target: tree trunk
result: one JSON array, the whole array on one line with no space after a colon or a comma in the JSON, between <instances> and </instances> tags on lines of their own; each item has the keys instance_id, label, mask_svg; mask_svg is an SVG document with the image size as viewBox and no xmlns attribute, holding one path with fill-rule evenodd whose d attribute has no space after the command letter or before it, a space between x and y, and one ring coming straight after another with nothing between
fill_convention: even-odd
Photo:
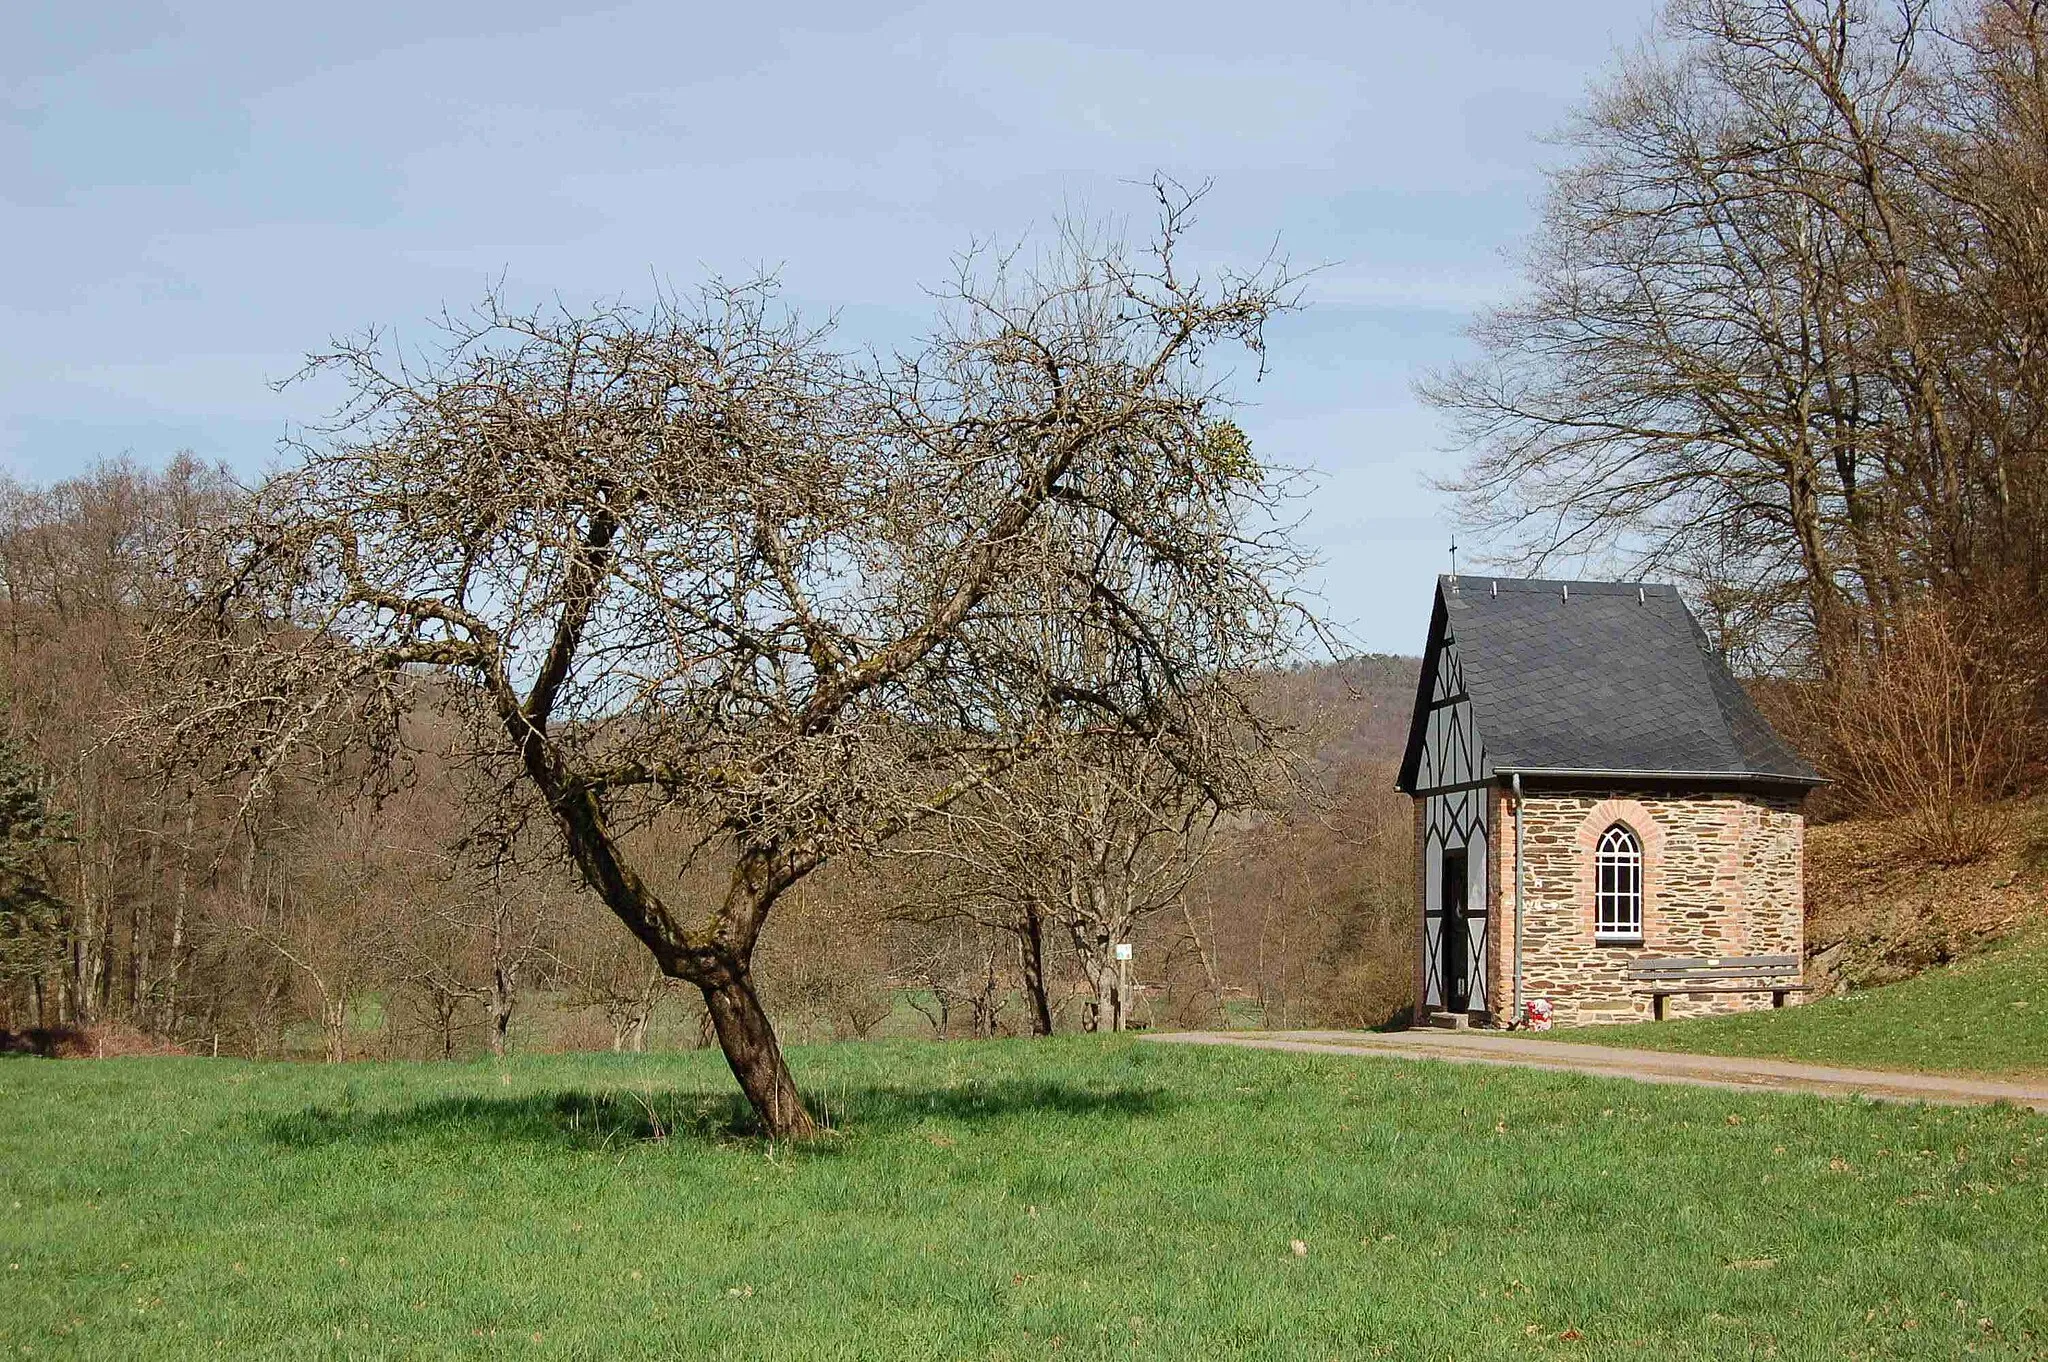
<instances>
[{"instance_id":1,"label":"tree trunk","mask_svg":"<svg viewBox=\"0 0 2048 1362\"><path fill-rule=\"evenodd\" d=\"M1106 937L1100 941L1076 940L1083 975L1091 993L1085 1015L1087 1029L1093 1032L1123 1031L1126 1011L1120 985L1118 966L1112 956L1110 944Z\"/></svg>"},{"instance_id":2,"label":"tree trunk","mask_svg":"<svg viewBox=\"0 0 2048 1362\"><path fill-rule=\"evenodd\" d=\"M1835 571L1822 522L1817 473L1809 451L1801 447L1784 458L1782 472L1788 510L1801 561L1824 674L1831 678L1840 676L1845 658L1855 650L1855 630L1835 579Z\"/></svg>"},{"instance_id":3,"label":"tree trunk","mask_svg":"<svg viewBox=\"0 0 2048 1362\"><path fill-rule=\"evenodd\" d=\"M145 860L141 898L131 909L128 972L128 1019L137 1029L150 1030L153 1018L149 995L156 929L155 924L160 887L160 865L164 833L168 823L168 812L160 807L155 828Z\"/></svg>"},{"instance_id":4,"label":"tree trunk","mask_svg":"<svg viewBox=\"0 0 2048 1362\"><path fill-rule=\"evenodd\" d=\"M750 846L741 850L712 943L696 944L679 930L644 882L621 860L605 826L596 798L587 786L573 786L527 711L512 699L501 697L508 728L536 785L548 794L557 821L586 881L645 946L667 975L692 983L702 991L710 1020L728 1064L770 1138L807 1139L817 1132L783 1058L772 1027L753 988L748 963L756 937L776 896L803 875L778 868L779 851Z\"/></svg>"},{"instance_id":5,"label":"tree trunk","mask_svg":"<svg viewBox=\"0 0 2048 1362\"><path fill-rule=\"evenodd\" d=\"M83 847L77 850L78 909L71 946L72 977L69 981L69 1015L64 1020L81 1029L89 1028L96 1019L94 1006L99 968L100 930L96 904L91 885L88 855Z\"/></svg>"},{"instance_id":6,"label":"tree trunk","mask_svg":"<svg viewBox=\"0 0 2048 1362\"><path fill-rule=\"evenodd\" d=\"M509 1028L517 998L516 982L510 971L501 966L493 970L491 991L487 999L490 1027L490 1046L493 1056L501 1058L507 1053Z\"/></svg>"},{"instance_id":7,"label":"tree trunk","mask_svg":"<svg viewBox=\"0 0 2048 1362\"><path fill-rule=\"evenodd\" d=\"M1109 961L1092 962L1090 973L1095 995L1092 1004L1095 1020L1094 1030L1105 1032L1117 1032L1125 1029L1125 1008L1115 964Z\"/></svg>"},{"instance_id":8,"label":"tree trunk","mask_svg":"<svg viewBox=\"0 0 2048 1362\"><path fill-rule=\"evenodd\" d=\"M974 1032L977 1037L992 1037L997 1034L1000 1014L1004 1001L1001 975L998 966L999 950L992 940L985 954L978 989L971 1001L974 1017Z\"/></svg>"},{"instance_id":9,"label":"tree trunk","mask_svg":"<svg viewBox=\"0 0 2048 1362\"><path fill-rule=\"evenodd\" d=\"M324 1027L327 1039L327 1062L332 1063L343 1063L346 1059L347 1001L345 990L330 996L323 996L322 1009Z\"/></svg>"},{"instance_id":10,"label":"tree trunk","mask_svg":"<svg viewBox=\"0 0 2048 1362\"><path fill-rule=\"evenodd\" d=\"M1031 1035L1043 1037L1053 1035L1053 1021L1044 969L1044 923L1036 904L1026 904L1022 929L1019 933L1020 969L1028 1009Z\"/></svg>"},{"instance_id":11,"label":"tree trunk","mask_svg":"<svg viewBox=\"0 0 2048 1362\"><path fill-rule=\"evenodd\" d=\"M1120 972L1113 955L1114 945L1127 939L1129 924L1112 916L1109 887L1091 875L1084 884L1077 884L1072 892L1076 906L1069 930L1092 994L1088 1015L1089 1031L1111 1032L1124 1030L1127 1009L1120 985Z\"/></svg>"},{"instance_id":12,"label":"tree trunk","mask_svg":"<svg viewBox=\"0 0 2048 1362\"><path fill-rule=\"evenodd\" d=\"M626 1038L627 1048L634 1053L645 1053L653 1009L662 987L663 973L657 968L650 972L639 999L629 1014Z\"/></svg>"},{"instance_id":13,"label":"tree trunk","mask_svg":"<svg viewBox=\"0 0 2048 1362\"><path fill-rule=\"evenodd\" d=\"M178 881L174 900L166 964L156 1029L161 1034L169 1035L174 1031L180 1016L180 992L188 896L189 850L191 818L188 813L186 825L186 848L182 849Z\"/></svg>"},{"instance_id":14,"label":"tree trunk","mask_svg":"<svg viewBox=\"0 0 2048 1362\"><path fill-rule=\"evenodd\" d=\"M429 993L429 1005L432 1009L435 1025L442 1037L444 1061L453 1058L454 1023L460 1000L450 993L435 989Z\"/></svg>"},{"instance_id":15,"label":"tree trunk","mask_svg":"<svg viewBox=\"0 0 2048 1362\"><path fill-rule=\"evenodd\" d=\"M743 960L724 960L712 981L699 984L721 1048L734 1075L771 1139L805 1139L816 1135L816 1127L801 1098L772 1028L752 985L749 967Z\"/></svg>"},{"instance_id":16,"label":"tree trunk","mask_svg":"<svg viewBox=\"0 0 2048 1362\"><path fill-rule=\"evenodd\" d=\"M1210 953L1196 924L1195 917L1184 887L1177 899L1188 934L1189 941L1193 946L1203 973L1205 985L1218 1010L1222 1009L1223 997L1219 977Z\"/></svg>"}]
</instances>

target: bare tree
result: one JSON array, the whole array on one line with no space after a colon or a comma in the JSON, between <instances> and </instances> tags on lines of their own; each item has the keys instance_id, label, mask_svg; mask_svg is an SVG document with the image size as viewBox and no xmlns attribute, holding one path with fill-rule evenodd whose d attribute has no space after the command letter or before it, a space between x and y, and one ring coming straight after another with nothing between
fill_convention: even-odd
<instances>
[{"instance_id":1,"label":"bare tree","mask_svg":"<svg viewBox=\"0 0 2048 1362\"><path fill-rule=\"evenodd\" d=\"M883 923L875 898L877 867L868 857L844 859L803 881L780 905L777 930L755 962L767 998L780 1015L798 1020L808 1035L864 1040L894 1012L896 999L890 983Z\"/></svg>"},{"instance_id":2,"label":"bare tree","mask_svg":"<svg viewBox=\"0 0 2048 1362\"><path fill-rule=\"evenodd\" d=\"M645 953L618 938L615 930L602 933L587 931L577 934L568 962L568 1005L598 1011L610 1029L613 1052L643 1053L647 1048L649 1031L665 982L661 969L649 961Z\"/></svg>"},{"instance_id":3,"label":"bare tree","mask_svg":"<svg viewBox=\"0 0 2048 1362\"><path fill-rule=\"evenodd\" d=\"M1838 763L1856 798L1867 808L1905 819L1914 846L1932 861L1953 864L1978 859L1993 846L1996 828L1988 801L2009 787L2022 758L2028 696L2026 679L2008 671L1998 650L1986 649L1972 631L1972 625L1923 606L1902 616L1883 651L1850 672L1821 698L1836 711L1825 716L1836 741Z\"/></svg>"},{"instance_id":4,"label":"bare tree","mask_svg":"<svg viewBox=\"0 0 2048 1362\"><path fill-rule=\"evenodd\" d=\"M984 785L1044 740L1092 723L1175 744L1180 698L1286 652L1300 617L1284 594L1296 558L1275 526L1276 483L1248 451L1213 438L1230 408L1216 360L1232 344L1260 352L1263 323L1288 301L1285 271L1201 279L1180 258L1191 199L1161 185L1162 230L1146 256L1069 231L1040 267L970 259L934 338L917 353L882 361L835 353L825 332L779 316L767 286L711 290L699 305L519 315L490 300L422 357L367 336L314 359L355 394L337 427L259 491L254 522L218 550L216 579L158 657L192 701L157 727L173 740L265 766L331 718L350 730L403 713L427 677L512 756L588 884L669 975L700 988L728 1063L769 1134L804 1137L813 1127L752 982L751 961L768 914L784 892L845 849L878 845ZM1015 640L1050 599L1092 602L1109 656L1084 678L1018 666ZM703 832L690 856L719 865L726 887L703 911L677 912L630 844L636 831L671 824ZM1096 572L1100 560L1139 565L1151 589L1127 598ZM1073 584L1056 598L1032 588L1050 574Z\"/></svg>"},{"instance_id":5,"label":"bare tree","mask_svg":"<svg viewBox=\"0 0 2048 1362\"><path fill-rule=\"evenodd\" d=\"M153 674L136 658L145 612L177 570L175 548L185 531L222 518L237 496L225 473L181 455L155 471L117 460L39 489L0 482L0 701L6 730L49 776L48 797L68 813L69 838L49 856L53 949L29 984L54 1023L84 1026L107 1018L167 1026L163 1002L176 993L184 944L181 933L196 836L219 848L232 831L214 820L194 826L203 798L185 783L161 780L125 746L109 742L109 715L148 701Z\"/></svg>"},{"instance_id":6,"label":"bare tree","mask_svg":"<svg viewBox=\"0 0 2048 1362\"><path fill-rule=\"evenodd\" d=\"M890 902L884 914L897 944L895 972L932 997L929 1003L912 1000L942 1038L949 1032L953 1010L969 991L967 977L996 990L999 974L994 943L1004 943L1015 960L1015 983L1023 998L1027 1032L1036 1037L1053 1035L1057 1009L1053 1000L1057 920L1042 897L1045 889L1039 867L1020 865L1021 840L985 797L964 801L949 818L905 841L885 868Z\"/></svg>"},{"instance_id":7,"label":"bare tree","mask_svg":"<svg viewBox=\"0 0 2048 1362\"><path fill-rule=\"evenodd\" d=\"M1316 789L1280 812L1222 833L1189 895L1209 925L1224 988L1253 1005L1262 1026L1281 1027L1315 1024L1350 1027L1377 1026L1397 1017L1413 1003L1414 827L1410 803L1393 790L1393 761L1375 758L1326 762Z\"/></svg>"},{"instance_id":8,"label":"bare tree","mask_svg":"<svg viewBox=\"0 0 2048 1362\"><path fill-rule=\"evenodd\" d=\"M1004 964L1004 932L986 928L964 916L945 916L917 924L921 929L911 937L900 973L911 986L909 997L912 1008L925 1017L940 1040L954 1033L955 1017L965 1014L968 1034L977 1038L998 1035L1011 990L1011 980Z\"/></svg>"},{"instance_id":9,"label":"bare tree","mask_svg":"<svg viewBox=\"0 0 2048 1362\"><path fill-rule=\"evenodd\" d=\"M2048 174L2048 52L2042 7L2031 0L1988 0L1944 10L1930 0L1673 0L1664 10L1661 40L1627 57L1560 137L1568 152L1549 185L1521 299L1479 321L1480 360L1439 374L1422 386L1472 453L1455 479L1464 520L1494 540L1493 560L1528 566L1570 559L1673 574L1691 586L1720 644L1754 671L1812 677L1825 687L1852 687L1917 645L1900 632L1933 614L1960 623L1980 647L2008 654L1984 675L2017 667L2048 677L2037 631L2010 625L2048 613L2048 395L2039 358L2048 339L2048 280L2037 209ZM1817 756L1845 774L1854 732L1820 733ZM1974 776L1928 771L1914 783L1930 789ZM2048 700L2037 699L2022 728L2048 717Z\"/></svg>"},{"instance_id":10,"label":"bare tree","mask_svg":"<svg viewBox=\"0 0 2048 1362\"><path fill-rule=\"evenodd\" d=\"M251 877L232 925L246 945L259 946L281 961L309 997L323 1035L325 1059L336 1064L347 1059L353 1005L375 985L389 981L385 970L394 924L391 847L380 840L374 810L357 808L341 820L319 852L287 860L258 862L253 852L256 833L250 832L251 851L247 863L261 871Z\"/></svg>"},{"instance_id":11,"label":"bare tree","mask_svg":"<svg viewBox=\"0 0 2048 1362\"><path fill-rule=\"evenodd\" d=\"M1477 325L1484 360L1425 383L1423 395L1450 414L1477 454L1457 481L1467 522L1505 540L1496 556L1527 562L1617 552L1638 569L1698 570L1701 578L1743 590L1746 637L1781 648L1788 611L1798 638L1816 639L1823 661L1841 656L1863 627L1842 591L1853 581L1865 602L1881 610L1898 588L1896 550L1877 531L1903 511L1890 467L1907 414L1903 381L1863 362L1881 349L1872 294L1888 296L1888 248L1871 239L1899 164L1869 147L1870 130L1895 128L1908 93L1913 33L1925 7L1913 0L1898 8L1901 42L1889 48L1855 0L1683 0L1665 13L1674 44L1630 57L1564 135L1576 157L1554 176L1528 262L1528 294Z\"/></svg>"},{"instance_id":12,"label":"bare tree","mask_svg":"<svg viewBox=\"0 0 2048 1362\"><path fill-rule=\"evenodd\" d=\"M1216 817L1230 804L1216 785L1205 785L1159 751L1115 737L1045 751L971 800L955 806L934 837L918 838L905 852L946 865L948 871L924 897L905 906L904 915L929 920L952 917L1009 935L1015 944L1033 1034L1051 1034L1052 1018L1045 961L1047 931L1062 935L1089 991L1088 1029L1124 1030L1131 1011L1115 946L1134 942L1143 924L1165 912L1184 913L1186 888L1200 867Z\"/></svg>"},{"instance_id":13,"label":"bare tree","mask_svg":"<svg viewBox=\"0 0 2048 1362\"><path fill-rule=\"evenodd\" d=\"M414 853L414 864L431 868L412 882L414 906L396 930L397 972L422 994L442 1036L444 1054L451 1051L456 1012L464 1002L483 1008L490 1053L501 1056L507 1052L512 1021L523 989L540 973L561 965L552 940L557 924L556 888L544 874L525 874L502 844L464 855L422 850Z\"/></svg>"},{"instance_id":14,"label":"bare tree","mask_svg":"<svg viewBox=\"0 0 2048 1362\"><path fill-rule=\"evenodd\" d=\"M1052 1026L1046 963L1048 930L1063 936L1090 992L1089 1029L1122 1030L1129 1016L1128 967L1116 957L1149 919L1176 908L1190 938L1196 935L1185 897L1218 817L1274 807L1292 772L1283 730L1256 703L1263 676L1245 670L1218 673L1176 697L1171 736L1128 726L1105 726L1085 711L1073 711L1065 728L1047 725L1035 753L933 821L903 849L942 869L935 889L900 910L911 918L956 917L1008 935L1014 941L1033 1034L1050 1034ZM1114 689L1124 659L1115 639L1119 612L1174 620L1186 582L1154 573L1147 556L1128 545L1120 552L1095 552L1087 574L1047 573L1019 587L1036 595L1035 607L1009 635L1014 671L1063 676L1077 689ZM1234 424L1216 422L1204 434L1217 460L1250 463L1250 446ZM1084 542L1117 546L1105 526L1085 524L1095 508L1084 508Z\"/></svg>"}]
</instances>

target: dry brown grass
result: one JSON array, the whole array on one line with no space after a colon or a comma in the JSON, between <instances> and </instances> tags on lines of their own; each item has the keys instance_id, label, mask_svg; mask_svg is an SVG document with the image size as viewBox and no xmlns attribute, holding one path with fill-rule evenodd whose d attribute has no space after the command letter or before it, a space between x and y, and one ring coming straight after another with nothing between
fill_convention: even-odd
<instances>
[{"instance_id":1,"label":"dry brown grass","mask_svg":"<svg viewBox=\"0 0 2048 1362\"><path fill-rule=\"evenodd\" d=\"M133 1027L118 1023L102 1023L83 1030L68 1027L34 1028L20 1033L0 1031L0 1054L32 1054L50 1058L111 1058L185 1055L188 1051L169 1040L151 1036Z\"/></svg>"},{"instance_id":2,"label":"dry brown grass","mask_svg":"<svg viewBox=\"0 0 2048 1362\"><path fill-rule=\"evenodd\" d=\"M1806 859L1807 935L1817 982L1832 986L1865 986L1907 977L1931 966L1974 953L1988 944L2048 919L2048 795L1988 806L1984 818L1984 849L1975 861L1953 864L1932 863L1920 853L1925 824L1911 815L1889 819L1863 818L1813 825L1808 831Z\"/></svg>"}]
</instances>

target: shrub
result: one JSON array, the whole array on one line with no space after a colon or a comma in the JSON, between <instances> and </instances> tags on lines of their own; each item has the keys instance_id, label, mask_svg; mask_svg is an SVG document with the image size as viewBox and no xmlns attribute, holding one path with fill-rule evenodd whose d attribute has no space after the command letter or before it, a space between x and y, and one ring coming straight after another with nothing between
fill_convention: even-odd
<instances>
[{"instance_id":1,"label":"shrub","mask_svg":"<svg viewBox=\"0 0 2048 1362\"><path fill-rule=\"evenodd\" d=\"M2010 790L2026 758L2032 722L2031 687L2009 648L1999 646L1986 627L1952 610L1923 604L1904 612L1881 647L1842 670L1825 699L1835 765L1850 797L1866 811L1906 818L1915 849L1932 860L1950 865L1977 859L1991 849L1997 833L1993 801Z\"/></svg>"}]
</instances>

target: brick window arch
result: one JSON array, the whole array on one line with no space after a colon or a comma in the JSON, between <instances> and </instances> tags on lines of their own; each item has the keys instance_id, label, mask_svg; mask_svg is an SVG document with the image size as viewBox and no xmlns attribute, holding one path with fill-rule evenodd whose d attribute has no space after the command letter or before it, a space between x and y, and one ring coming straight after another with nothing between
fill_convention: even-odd
<instances>
[{"instance_id":1,"label":"brick window arch","mask_svg":"<svg viewBox=\"0 0 2048 1362\"><path fill-rule=\"evenodd\" d=\"M1643 938L1643 855L1641 840L1626 824L1617 822L1609 826L1596 843L1594 862L1594 920L1595 940L1605 942L1641 942Z\"/></svg>"}]
</instances>

